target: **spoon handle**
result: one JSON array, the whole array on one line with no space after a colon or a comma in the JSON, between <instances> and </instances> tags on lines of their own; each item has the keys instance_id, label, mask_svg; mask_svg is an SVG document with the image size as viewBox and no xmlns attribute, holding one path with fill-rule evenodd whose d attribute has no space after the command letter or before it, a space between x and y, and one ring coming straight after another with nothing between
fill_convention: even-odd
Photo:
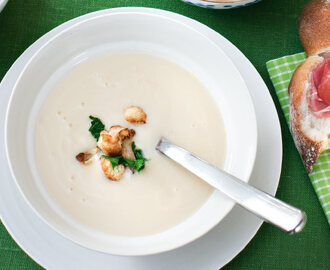
<instances>
[{"instance_id":1,"label":"spoon handle","mask_svg":"<svg viewBox=\"0 0 330 270\"><path fill-rule=\"evenodd\" d=\"M304 212L256 188L244 182L220 169L197 157L188 151L168 141L162 137L155 148L185 168L205 181L209 184L222 192L244 208L266 221L278 227L289 234L293 234L302 230L306 222L306 217Z\"/></svg>"}]
</instances>

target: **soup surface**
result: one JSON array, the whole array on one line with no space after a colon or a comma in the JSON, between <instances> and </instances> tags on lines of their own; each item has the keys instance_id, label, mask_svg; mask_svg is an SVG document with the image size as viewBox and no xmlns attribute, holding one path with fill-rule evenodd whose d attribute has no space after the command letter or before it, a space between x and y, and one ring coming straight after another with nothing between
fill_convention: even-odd
<instances>
[{"instance_id":1,"label":"soup surface","mask_svg":"<svg viewBox=\"0 0 330 270\"><path fill-rule=\"evenodd\" d=\"M133 236L151 234L166 230L185 220L200 208L213 192L213 188L172 161L154 150L159 137L163 136L177 144L188 149L208 161L221 167L225 154L225 140L222 120L217 107L204 85L192 74L177 64L160 57L143 53L127 52L107 55L83 62L63 76L54 87L42 106L36 128L35 145L35 152L39 173L48 193L55 203L66 213L82 224L99 231L114 235ZM108 128L114 124L135 129L136 133L134 140L137 146L143 150L146 157L150 159L142 172L133 174L128 170L119 182L110 181L104 176L97 158L89 165L82 165L74 157L79 153L94 148L97 142L89 132L90 123L89 114L99 117ZM125 121L122 110L131 105L139 105L147 114L147 123L142 125L134 125Z\"/></svg>"}]
</instances>

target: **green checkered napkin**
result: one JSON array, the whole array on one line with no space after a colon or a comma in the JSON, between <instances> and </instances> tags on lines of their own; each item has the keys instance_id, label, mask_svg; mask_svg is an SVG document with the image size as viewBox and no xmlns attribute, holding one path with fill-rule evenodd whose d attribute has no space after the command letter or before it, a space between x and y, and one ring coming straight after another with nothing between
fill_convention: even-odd
<instances>
[{"instance_id":1,"label":"green checkered napkin","mask_svg":"<svg viewBox=\"0 0 330 270\"><path fill-rule=\"evenodd\" d=\"M285 115L288 125L289 123L289 99L288 88L291 77L294 71L300 63L302 63L306 58L305 53L300 53L291 55L268 61L266 64L269 74L276 91L282 109ZM316 162L312 171L309 175L311 181L314 188L330 225L330 150L329 150L322 153Z\"/></svg>"}]
</instances>

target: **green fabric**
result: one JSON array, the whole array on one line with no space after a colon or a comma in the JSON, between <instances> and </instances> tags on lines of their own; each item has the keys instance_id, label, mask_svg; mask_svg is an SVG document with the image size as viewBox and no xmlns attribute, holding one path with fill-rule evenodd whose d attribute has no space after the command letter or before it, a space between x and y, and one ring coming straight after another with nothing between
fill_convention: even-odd
<instances>
[{"instance_id":1,"label":"green fabric","mask_svg":"<svg viewBox=\"0 0 330 270\"><path fill-rule=\"evenodd\" d=\"M268 61L266 64L270 77L272 81L287 122L289 126L289 99L288 88L291 77L296 68L306 59L305 53L300 53L291 55ZM316 162L312 171L309 175L313 186L326 216L329 224L330 224L330 150L329 150L322 153Z\"/></svg>"},{"instance_id":2,"label":"green fabric","mask_svg":"<svg viewBox=\"0 0 330 270\"><path fill-rule=\"evenodd\" d=\"M0 16L0 80L13 63L25 49L37 39L56 26L72 18L97 10L122 6L141 6L159 8L176 12L197 20L207 25L227 38L244 53L260 73L267 85L272 96L279 115L282 129L283 145L283 155L282 172L277 197L302 209L307 213L308 219L307 225L302 232L296 235L289 236L268 224L263 225L257 234L244 250L230 263L223 269L330 269L330 232L328 224L313 188L303 166L298 153L295 147L275 91L266 69L265 62L271 59L303 51L299 38L297 28L297 17L302 7L308 0L264 0L257 4L240 9L228 10L209 10L196 7L184 3L178 0L40 0L10 0ZM39 269L36 263L27 257L14 242L0 223L0 270L17 269Z\"/></svg>"}]
</instances>

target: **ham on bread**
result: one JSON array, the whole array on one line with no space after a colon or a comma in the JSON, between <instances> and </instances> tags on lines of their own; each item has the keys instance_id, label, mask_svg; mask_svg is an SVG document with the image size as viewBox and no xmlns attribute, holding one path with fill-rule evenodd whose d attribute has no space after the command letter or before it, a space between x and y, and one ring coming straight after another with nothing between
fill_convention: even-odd
<instances>
[{"instance_id":1,"label":"ham on bread","mask_svg":"<svg viewBox=\"0 0 330 270\"><path fill-rule=\"evenodd\" d=\"M294 139L295 143L304 163L307 173L311 172L314 164L321 153L330 148L330 1L326 0L315 0L308 3L303 9L298 21L300 37L308 57L295 71L291 79L289 87L290 101L290 129Z\"/></svg>"}]
</instances>

